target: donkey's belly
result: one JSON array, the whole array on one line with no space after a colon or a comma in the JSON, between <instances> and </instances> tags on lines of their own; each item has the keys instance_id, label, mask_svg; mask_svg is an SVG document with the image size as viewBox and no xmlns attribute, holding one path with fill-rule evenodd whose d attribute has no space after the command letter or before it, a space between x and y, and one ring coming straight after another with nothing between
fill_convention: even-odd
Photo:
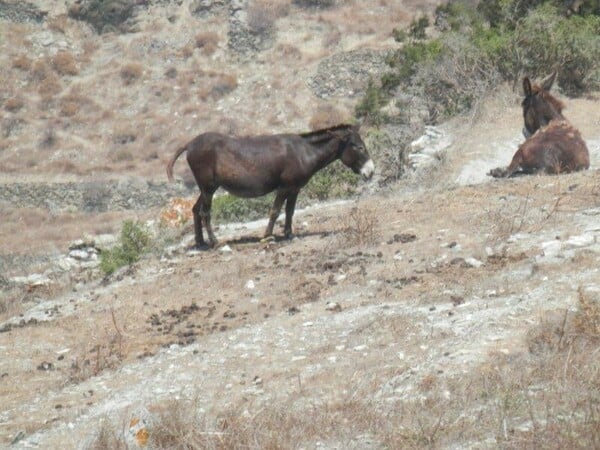
<instances>
[{"instance_id":1,"label":"donkey's belly","mask_svg":"<svg viewBox=\"0 0 600 450\"><path fill-rule=\"evenodd\" d=\"M277 184L273 183L247 182L240 181L221 183L221 187L234 196L245 198L251 198L263 196L271 192L277 188Z\"/></svg>"}]
</instances>

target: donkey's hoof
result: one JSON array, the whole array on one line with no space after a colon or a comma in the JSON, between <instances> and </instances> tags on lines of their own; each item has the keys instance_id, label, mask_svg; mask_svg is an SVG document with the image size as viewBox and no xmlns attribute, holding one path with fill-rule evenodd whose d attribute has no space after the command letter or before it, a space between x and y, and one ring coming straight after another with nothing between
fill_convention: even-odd
<instances>
[{"instance_id":1,"label":"donkey's hoof","mask_svg":"<svg viewBox=\"0 0 600 450\"><path fill-rule=\"evenodd\" d=\"M186 250L187 252L191 252L206 251L212 248L206 243L199 243L201 244L196 244L189 246Z\"/></svg>"},{"instance_id":2,"label":"donkey's hoof","mask_svg":"<svg viewBox=\"0 0 600 450\"><path fill-rule=\"evenodd\" d=\"M489 171L487 175L491 176L495 178L502 178L507 177L508 173L507 169L505 168L499 167Z\"/></svg>"}]
</instances>

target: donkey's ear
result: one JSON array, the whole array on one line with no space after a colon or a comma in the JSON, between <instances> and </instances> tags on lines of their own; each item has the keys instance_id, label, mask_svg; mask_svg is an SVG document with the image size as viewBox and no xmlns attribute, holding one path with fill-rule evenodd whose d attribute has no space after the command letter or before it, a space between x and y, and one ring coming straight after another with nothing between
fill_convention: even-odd
<instances>
[{"instance_id":1,"label":"donkey's ear","mask_svg":"<svg viewBox=\"0 0 600 450\"><path fill-rule=\"evenodd\" d=\"M551 89L556 77L557 73L555 70L551 75L542 82L542 88L543 90L548 91Z\"/></svg>"},{"instance_id":2,"label":"donkey's ear","mask_svg":"<svg viewBox=\"0 0 600 450\"><path fill-rule=\"evenodd\" d=\"M523 89L525 97L528 97L532 95L532 88L530 80L528 77L524 77L523 80Z\"/></svg>"}]
</instances>

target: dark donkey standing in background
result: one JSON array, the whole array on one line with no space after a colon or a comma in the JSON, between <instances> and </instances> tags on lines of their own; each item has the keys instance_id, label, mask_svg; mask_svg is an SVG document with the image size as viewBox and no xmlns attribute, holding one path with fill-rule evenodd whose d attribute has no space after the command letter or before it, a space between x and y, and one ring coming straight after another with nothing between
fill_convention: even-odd
<instances>
[{"instance_id":1,"label":"dark donkey standing in background","mask_svg":"<svg viewBox=\"0 0 600 450\"><path fill-rule=\"evenodd\" d=\"M284 234L289 239L292 235L292 219L298 194L300 190L316 172L338 159L368 180L374 172L374 165L359 134L357 126L341 125L304 134L284 134L249 137L231 137L217 133L203 133L177 150L167 166L168 179L173 181L173 167L176 159L187 150L187 160L200 190L200 197L193 207L196 248L208 248L203 238L202 225L206 228L210 248L218 244L211 226L211 207L213 195L220 186L235 196L248 198L262 196L276 190L276 195L264 237L270 237L284 201L286 201Z\"/></svg>"},{"instance_id":2,"label":"dark donkey standing in background","mask_svg":"<svg viewBox=\"0 0 600 450\"><path fill-rule=\"evenodd\" d=\"M491 170L488 174L494 177L509 177L519 173L531 174L541 171L552 174L572 172L589 168L589 153L587 147L578 130L569 123L562 114L564 106L561 101L552 96L549 92L555 80L556 71L549 77L543 81L541 86L531 83L528 77L523 78L523 86L525 97L522 103L524 120L523 133L526 139L516 152L508 168L498 168Z\"/></svg>"}]
</instances>

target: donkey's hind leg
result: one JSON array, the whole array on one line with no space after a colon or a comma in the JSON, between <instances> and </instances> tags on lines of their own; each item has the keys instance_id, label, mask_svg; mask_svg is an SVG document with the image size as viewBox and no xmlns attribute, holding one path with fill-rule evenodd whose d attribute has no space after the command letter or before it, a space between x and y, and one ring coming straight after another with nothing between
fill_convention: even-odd
<instances>
[{"instance_id":1,"label":"donkey's hind leg","mask_svg":"<svg viewBox=\"0 0 600 450\"><path fill-rule=\"evenodd\" d=\"M208 238L209 246L214 248L218 242L213 232L211 224L211 211L213 192L209 192L203 191L200 199L201 203L200 215L205 228L206 228Z\"/></svg>"},{"instance_id":2,"label":"donkey's hind leg","mask_svg":"<svg viewBox=\"0 0 600 450\"><path fill-rule=\"evenodd\" d=\"M203 197L203 195L201 194L192 209L194 223L195 237L195 245L196 249L207 249L208 247L204 241L202 229L202 223L201 212Z\"/></svg>"}]
</instances>

